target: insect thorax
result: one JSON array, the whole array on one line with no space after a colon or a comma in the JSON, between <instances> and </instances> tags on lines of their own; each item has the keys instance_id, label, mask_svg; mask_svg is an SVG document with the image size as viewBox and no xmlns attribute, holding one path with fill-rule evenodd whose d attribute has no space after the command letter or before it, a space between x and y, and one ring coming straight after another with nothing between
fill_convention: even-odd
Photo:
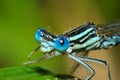
<instances>
[{"instance_id":1,"label":"insect thorax","mask_svg":"<svg viewBox=\"0 0 120 80\"><path fill-rule=\"evenodd\" d=\"M68 37L70 45L69 49L67 50L70 52L77 52L75 51L79 52L82 51L86 51L98 49L105 49L110 48L114 46L118 43L119 40L120 42L120 37L116 36L109 36L105 35L97 34L96 26L94 24L88 23L88 24L81 26L71 31L72 34L70 34L70 31Z\"/></svg>"}]
</instances>

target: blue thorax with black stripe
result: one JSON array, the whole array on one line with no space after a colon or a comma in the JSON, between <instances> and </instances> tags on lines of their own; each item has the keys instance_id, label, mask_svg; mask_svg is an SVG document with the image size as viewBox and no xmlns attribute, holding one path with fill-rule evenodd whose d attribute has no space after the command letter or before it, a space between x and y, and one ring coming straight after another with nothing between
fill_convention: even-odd
<instances>
[{"instance_id":1,"label":"blue thorax with black stripe","mask_svg":"<svg viewBox=\"0 0 120 80\"><path fill-rule=\"evenodd\" d=\"M85 56L78 56L76 55L77 53L82 51L87 52L91 50L101 49L105 49L110 48L120 43L120 20L119 22L107 24L103 24L97 25L97 26L92 23L89 23L78 27L62 35L58 36L50 33L46 30L43 28L39 28L36 33L35 35L36 41L40 43L40 46L39 46L28 55L29 60L31 56L35 52L40 48L40 50L44 53L46 53L41 57L40 57L35 60L30 61L23 63L26 64L30 64L35 63L41 60L50 58L64 53L68 53L68 56L84 66L89 70L92 74L86 78L86 80L90 80L95 74L94 68L93 70L88 64L87 64L82 60L84 60L96 62L100 63L105 65L107 70L108 76L108 80L111 80L110 76L110 72L109 67L106 61L101 60L92 58L89 58L84 55Z\"/></svg>"},{"instance_id":2,"label":"blue thorax with black stripe","mask_svg":"<svg viewBox=\"0 0 120 80\"><path fill-rule=\"evenodd\" d=\"M101 33L101 31L103 28L106 29L106 32L110 30L106 28L104 28L104 25L99 25L96 27L93 23L89 23L84 25L83 25L72 30L68 32L67 33L60 36L57 36L50 33L44 29L42 28L38 29L38 31L36 33L36 39L42 46L41 45L41 50L44 52L50 52L54 50L61 52L67 52L67 53L83 51L87 51L95 49L98 49L105 48L103 49L110 48L120 42L120 37L119 35L112 35L111 37L111 33L108 33L103 35L103 33ZM115 32L113 33L115 34Z\"/></svg>"}]
</instances>

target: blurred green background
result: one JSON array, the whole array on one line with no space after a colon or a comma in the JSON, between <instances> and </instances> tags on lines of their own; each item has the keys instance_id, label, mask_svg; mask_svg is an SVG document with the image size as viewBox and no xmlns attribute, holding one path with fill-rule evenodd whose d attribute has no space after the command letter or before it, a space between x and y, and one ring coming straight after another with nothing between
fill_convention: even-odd
<instances>
[{"instance_id":1,"label":"blurred green background","mask_svg":"<svg viewBox=\"0 0 120 80\"><path fill-rule=\"evenodd\" d=\"M62 34L65 32L90 21L90 22L94 22L96 24L111 22L120 18L119 0L0 0L0 68L21 65L23 62L27 61L27 55L34 49L39 45L35 40L34 37L35 32L39 26L47 29L49 30L49 32L57 34L57 35ZM94 57L105 60L110 64L111 74L112 79L115 80L119 80L120 68L120 64L119 60L120 54L119 50L120 46L118 46L108 50L94 51L90 53L90 57ZM59 56L52 59L47 60L37 63L41 66L52 70L53 71L60 73L64 73L69 65L64 65L70 60L65 60L68 58L61 56ZM98 68L99 75L98 73L97 77L99 77L93 80L97 80L100 78L100 80L106 80L102 77L106 76L105 74L101 74L106 71L99 71L100 69ZM39 51L37 55L40 55Z\"/></svg>"}]
</instances>

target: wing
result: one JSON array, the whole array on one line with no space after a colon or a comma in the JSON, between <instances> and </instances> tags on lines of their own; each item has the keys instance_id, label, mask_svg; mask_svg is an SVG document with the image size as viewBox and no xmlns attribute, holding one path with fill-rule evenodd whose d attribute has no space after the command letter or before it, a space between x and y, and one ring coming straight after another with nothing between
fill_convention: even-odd
<instances>
[{"instance_id":1,"label":"wing","mask_svg":"<svg viewBox=\"0 0 120 80\"><path fill-rule=\"evenodd\" d=\"M101 24L97 25L96 30L97 30L97 34L100 34L110 36L115 36L113 35L118 36L120 36L120 20L118 21L117 21L107 24Z\"/></svg>"}]
</instances>

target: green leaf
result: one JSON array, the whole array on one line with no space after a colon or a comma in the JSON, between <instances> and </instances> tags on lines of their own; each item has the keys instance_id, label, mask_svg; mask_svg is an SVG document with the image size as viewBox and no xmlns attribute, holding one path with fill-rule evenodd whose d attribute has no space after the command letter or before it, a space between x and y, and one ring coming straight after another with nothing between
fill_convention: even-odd
<instances>
[{"instance_id":1,"label":"green leaf","mask_svg":"<svg viewBox=\"0 0 120 80\"><path fill-rule=\"evenodd\" d=\"M73 80L75 77L69 75L61 74L54 74L54 73L40 67L34 66L18 66L16 67L12 67L4 68L0 69L0 80L67 80L65 79Z\"/></svg>"}]
</instances>

